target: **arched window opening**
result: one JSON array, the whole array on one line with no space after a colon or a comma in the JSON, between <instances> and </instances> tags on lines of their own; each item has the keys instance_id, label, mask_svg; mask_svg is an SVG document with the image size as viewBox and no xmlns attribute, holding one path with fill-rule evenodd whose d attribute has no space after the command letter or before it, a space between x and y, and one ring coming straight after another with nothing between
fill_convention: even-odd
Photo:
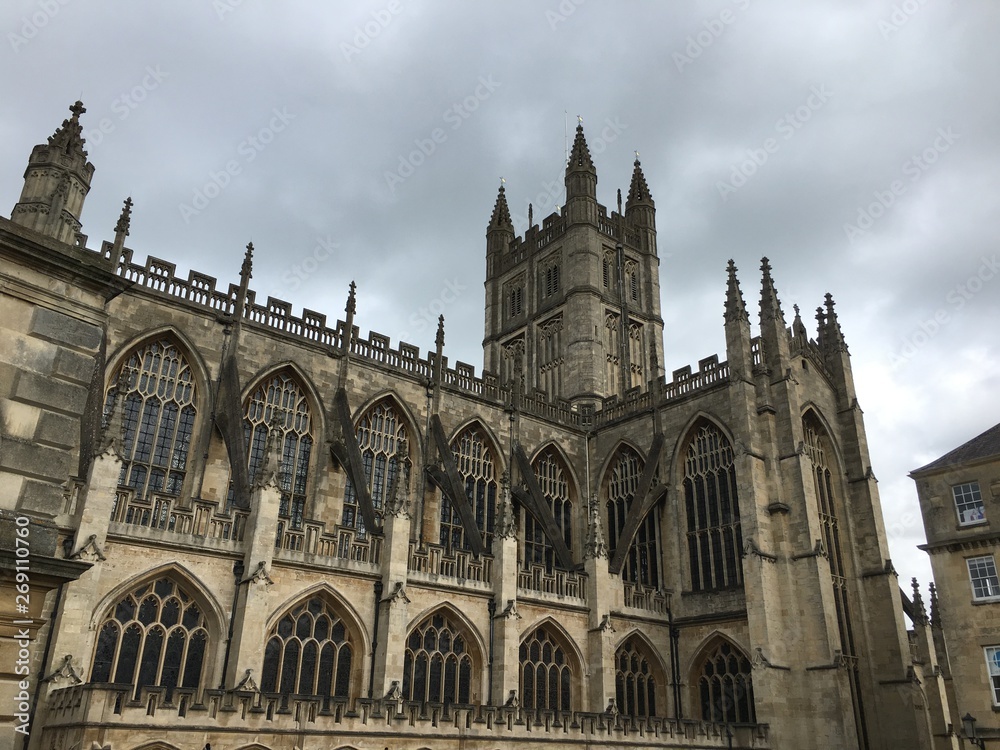
<instances>
[{"instance_id":1,"label":"arched window opening","mask_svg":"<svg viewBox=\"0 0 1000 750\"><path fill-rule=\"evenodd\" d=\"M368 488L376 512L380 515L398 469L397 451L401 442L405 447L407 439L406 427L391 400L387 399L372 406L361 418L356 429L356 433ZM342 526L356 529L359 537L363 537L366 532L358 505L357 492L349 476L346 483L342 520Z\"/></svg>"},{"instance_id":2,"label":"arched window opening","mask_svg":"<svg viewBox=\"0 0 1000 750\"><path fill-rule=\"evenodd\" d=\"M309 695L324 697L347 697L351 694L353 657L356 649L355 641L347 625L334 608L317 595L294 607L278 621L271 630L265 647L261 683L261 690L266 693Z\"/></svg>"},{"instance_id":3,"label":"arched window opening","mask_svg":"<svg viewBox=\"0 0 1000 750\"><path fill-rule=\"evenodd\" d=\"M614 557L620 537L625 526L628 513L633 503L642 500L635 497L643 468L642 460L632 447L622 446L618 451L612 464L608 485L607 511L610 555ZM660 509L658 504L648 512L640 524L622 567L621 574L623 581L655 588L660 588L660 567L661 551L660 528Z\"/></svg>"},{"instance_id":4,"label":"arched window opening","mask_svg":"<svg viewBox=\"0 0 1000 750\"><path fill-rule=\"evenodd\" d=\"M123 596L107 614L101 624L90 677L90 682L134 685L136 697L142 688L151 686L164 687L169 701L176 687L197 689L201 685L209 641L205 616L197 604L185 590L170 578L164 577L136 587Z\"/></svg>"},{"instance_id":5,"label":"arched window opening","mask_svg":"<svg viewBox=\"0 0 1000 750\"><path fill-rule=\"evenodd\" d=\"M248 476L251 485L264 465L269 429L279 429L279 445L280 465L279 478L281 493L278 530L276 546L280 544L285 529L299 530L303 527L309 466L313 441L311 434L311 416L304 390L288 373L277 373L261 383L254 391L247 402L243 425L248 457ZM233 486L230 482L227 510L231 507L233 500Z\"/></svg>"},{"instance_id":6,"label":"arched window opening","mask_svg":"<svg viewBox=\"0 0 1000 750\"><path fill-rule=\"evenodd\" d=\"M656 716L657 708L657 690L654 664L646 649L641 647L638 639L632 637L620 646L615 655L616 692L617 706L620 712L627 716L642 717Z\"/></svg>"},{"instance_id":7,"label":"arched window opening","mask_svg":"<svg viewBox=\"0 0 1000 750\"><path fill-rule=\"evenodd\" d=\"M520 645L520 685L521 705L527 710L553 710L570 711L572 703L572 685L573 673L563 648L544 625L535 629Z\"/></svg>"},{"instance_id":8,"label":"arched window opening","mask_svg":"<svg viewBox=\"0 0 1000 750\"><path fill-rule=\"evenodd\" d=\"M719 723L756 723L753 693L751 663L745 655L727 641L721 640L717 646L709 653L702 664L698 681L702 720Z\"/></svg>"},{"instance_id":9,"label":"arched window opening","mask_svg":"<svg viewBox=\"0 0 1000 750\"><path fill-rule=\"evenodd\" d=\"M464 481L467 497L475 515L477 526L483 537L486 550L490 552L494 530L498 484L497 473L490 445L480 429L469 426L452 443L452 449L459 473ZM441 498L440 543L452 550L470 548L460 514L446 495Z\"/></svg>"},{"instance_id":10,"label":"arched window opening","mask_svg":"<svg viewBox=\"0 0 1000 750\"><path fill-rule=\"evenodd\" d=\"M195 386L191 368L178 349L168 338L145 342L134 350L124 362L112 382L123 386L117 397L122 398L123 438L122 463L119 486L133 490L135 500L148 500L157 507L138 518L139 509L129 506L123 521L164 528L169 503L156 501L151 494L179 495L182 489L196 412L194 404ZM112 409L112 393L109 389L106 401L106 414Z\"/></svg>"},{"instance_id":11,"label":"arched window opening","mask_svg":"<svg viewBox=\"0 0 1000 750\"><path fill-rule=\"evenodd\" d=\"M533 465L534 472L543 496L562 535L567 547L572 551L572 503L568 478L568 472L555 449L549 448L538 456ZM522 563L525 568L535 565L544 565L547 571L551 572L556 564L555 549L545 534L541 522L528 512L523 512L522 516L524 520Z\"/></svg>"},{"instance_id":12,"label":"arched window opening","mask_svg":"<svg viewBox=\"0 0 1000 750\"><path fill-rule=\"evenodd\" d=\"M402 693L405 700L447 704L467 704L471 702L473 680L477 678L474 661L463 629L456 625L447 615L438 613L430 616L412 630L407 639L405 648Z\"/></svg>"},{"instance_id":13,"label":"arched window opening","mask_svg":"<svg viewBox=\"0 0 1000 750\"><path fill-rule=\"evenodd\" d=\"M684 490L687 520L687 537L692 591L708 591L742 586L742 538L733 449L727 438L713 424L705 423L696 429L688 445L684 466Z\"/></svg>"}]
</instances>

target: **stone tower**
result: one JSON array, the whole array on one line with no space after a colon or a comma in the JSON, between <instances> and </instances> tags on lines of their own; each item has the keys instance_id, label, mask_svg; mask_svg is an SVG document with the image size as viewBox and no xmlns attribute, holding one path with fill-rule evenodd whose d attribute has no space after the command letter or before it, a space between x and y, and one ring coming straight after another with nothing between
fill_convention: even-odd
<instances>
[{"instance_id":1,"label":"stone tower","mask_svg":"<svg viewBox=\"0 0 1000 750\"><path fill-rule=\"evenodd\" d=\"M565 399L575 405L623 395L634 388L643 389L662 373L661 354L662 328L654 204L637 158L624 212L619 191L618 210L609 213L596 199L597 176L582 126L578 125L565 174L566 203L562 210L545 218L540 226L531 223L523 237L515 237L503 185L500 189L487 232L485 368L499 374L502 382L514 381L527 392L544 391L549 400Z\"/></svg>"},{"instance_id":2,"label":"stone tower","mask_svg":"<svg viewBox=\"0 0 1000 750\"><path fill-rule=\"evenodd\" d=\"M62 242L74 244L81 227L80 217L85 199L90 188L94 167L87 159L79 116L86 111L81 101L77 101L69 108L72 114L48 139L47 144L36 145L30 155L21 195L11 214L11 220Z\"/></svg>"}]
</instances>

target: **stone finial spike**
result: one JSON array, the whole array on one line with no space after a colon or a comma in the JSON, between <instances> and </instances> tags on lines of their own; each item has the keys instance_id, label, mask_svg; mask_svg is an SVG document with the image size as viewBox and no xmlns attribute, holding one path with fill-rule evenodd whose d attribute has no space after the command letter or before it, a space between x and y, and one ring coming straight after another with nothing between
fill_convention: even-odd
<instances>
[{"instance_id":1,"label":"stone finial spike","mask_svg":"<svg viewBox=\"0 0 1000 750\"><path fill-rule=\"evenodd\" d=\"M352 280L349 286L349 293L345 309L345 311L352 320L356 313L356 283Z\"/></svg>"},{"instance_id":2,"label":"stone finial spike","mask_svg":"<svg viewBox=\"0 0 1000 750\"><path fill-rule=\"evenodd\" d=\"M253 487L280 486L281 458L281 449L284 421L277 408L272 411L272 416L268 426L268 435L265 448L263 465L258 472Z\"/></svg>"},{"instance_id":3,"label":"stone finial spike","mask_svg":"<svg viewBox=\"0 0 1000 750\"><path fill-rule=\"evenodd\" d=\"M608 558L608 548L605 538L600 515L599 505L596 494L592 494L589 502L588 513L588 521L584 553L585 558Z\"/></svg>"},{"instance_id":4,"label":"stone finial spike","mask_svg":"<svg viewBox=\"0 0 1000 750\"><path fill-rule=\"evenodd\" d=\"M249 242L246 247L245 255L241 267L240 275L241 277L241 281L248 281L252 276L253 254L254 249L252 242Z\"/></svg>"},{"instance_id":5,"label":"stone finial spike","mask_svg":"<svg viewBox=\"0 0 1000 750\"><path fill-rule=\"evenodd\" d=\"M930 604L930 622L933 627L941 627L940 610L935 582L930 582L928 586L929 590Z\"/></svg>"},{"instance_id":6,"label":"stone finial spike","mask_svg":"<svg viewBox=\"0 0 1000 750\"><path fill-rule=\"evenodd\" d=\"M116 381L108 392L111 399L111 407L105 418L98 453L102 454L110 451L121 457L123 456L124 424L124 394L129 390L129 377L127 369L123 368Z\"/></svg>"},{"instance_id":7,"label":"stone finial spike","mask_svg":"<svg viewBox=\"0 0 1000 750\"><path fill-rule=\"evenodd\" d=\"M801 318L799 305L794 304L793 307L795 314L792 327L794 336L804 341L807 339L807 332Z\"/></svg>"},{"instance_id":8,"label":"stone finial spike","mask_svg":"<svg viewBox=\"0 0 1000 750\"><path fill-rule=\"evenodd\" d=\"M760 307L760 315L761 321L780 321L783 326L785 321L771 273L771 268L767 257L761 258L762 284Z\"/></svg>"},{"instance_id":9,"label":"stone finial spike","mask_svg":"<svg viewBox=\"0 0 1000 750\"><path fill-rule=\"evenodd\" d=\"M847 349L845 341L835 309L835 304L832 294L828 292L825 295L826 327L826 342L836 350L846 351Z\"/></svg>"},{"instance_id":10,"label":"stone finial spike","mask_svg":"<svg viewBox=\"0 0 1000 750\"><path fill-rule=\"evenodd\" d=\"M533 226L533 205L529 201L528 208L528 227Z\"/></svg>"},{"instance_id":11,"label":"stone finial spike","mask_svg":"<svg viewBox=\"0 0 1000 750\"><path fill-rule=\"evenodd\" d=\"M914 619L916 623L922 624L926 624L928 621L927 615L921 595L917 578L913 576L911 583L913 594L912 600L914 607Z\"/></svg>"},{"instance_id":12,"label":"stone finial spike","mask_svg":"<svg viewBox=\"0 0 1000 750\"><path fill-rule=\"evenodd\" d=\"M124 237L129 235L131 211L133 202L130 196L125 199L120 216L115 228L116 235L120 235Z\"/></svg>"},{"instance_id":13,"label":"stone finial spike","mask_svg":"<svg viewBox=\"0 0 1000 750\"><path fill-rule=\"evenodd\" d=\"M501 490L499 519L496 533L499 538L515 538L517 533L517 526L513 511L513 504L511 496L511 485L509 472L505 470L501 477Z\"/></svg>"},{"instance_id":14,"label":"stone finial spike","mask_svg":"<svg viewBox=\"0 0 1000 750\"><path fill-rule=\"evenodd\" d=\"M435 341L437 352L440 355L443 350L445 340L444 333L444 315L439 315L437 331Z\"/></svg>"},{"instance_id":15,"label":"stone finial spike","mask_svg":"<svg viewBox=\"0 0 1000 750\"><path fill-rule=\"evenodd\" d=\"M749 321L749 317L737 277L737 268L733 260L729 259L727 267L728 278L727 283L727 292L724 317L726 322L730 323L744 321Z\"/></svg>"},{"instance_id":16,"label":"stone finial spike","mask_svg":"<svg viewBox=\"0 0 1000 750\"><path fill-rule=\"evenodd\" d=\"M620 216L623 210L622 197L621 189L619 188L617 191L617 210Z\"/></svg>"}]
</instances>

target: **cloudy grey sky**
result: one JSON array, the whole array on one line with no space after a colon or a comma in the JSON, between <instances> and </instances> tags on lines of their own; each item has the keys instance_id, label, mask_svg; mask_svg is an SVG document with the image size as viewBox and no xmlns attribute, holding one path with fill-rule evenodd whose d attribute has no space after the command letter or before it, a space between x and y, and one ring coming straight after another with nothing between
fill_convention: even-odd
<instances>
[{"instance_id":1,"label":"cloudy grey sky","mask_svg":"<svg viewBox=\"0 0 1000 750\"><path fill-rule=\"evenodd\" d=\"M1 7L0 211L10 216L30 149L53 132L77 97L89 108L83 119L96 176L82 217L91 248L110 238L125 195L136 202L129 242L140 262L149 254L216 276L223 287L236 279L247 240L257 247L253 288L304 307L342 318L347 285L358 281L358 325L429 348L438 311L447 316L447 355L481 366L485 229L502 175L520 234L530 200L539 219L561 204L566 125L581 115L598 170L600 200L612 207L616 188L626 188L637 149L656 202L667 371L725 349L722 323L726 259L735 258L748 305L756 311L760 256L769 255L786 316L798 302L808 325L825 292L833 292L850 349L896 567L904 579L929 576L915 491L907 474L1000 421L1000 350L998 346L1000 107L996 81L1000 66L1000 6L991 0L814 0L714 0L702 2L601 2L594 0L315 3L212 0L159 3L12 0Z\"/></svg>"}]
</instances>

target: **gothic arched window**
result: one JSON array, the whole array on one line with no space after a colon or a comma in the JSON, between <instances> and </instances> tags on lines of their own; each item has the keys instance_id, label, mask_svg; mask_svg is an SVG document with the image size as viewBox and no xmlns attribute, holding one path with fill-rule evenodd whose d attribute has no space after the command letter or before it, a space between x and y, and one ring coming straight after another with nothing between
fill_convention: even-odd
<instances>
[{"instance_id":1,"label":"gothic arched window","mask_svg":"<svg viewBox=\"0 0 1000 750\"><path fill-rule=\"evenodd\" d=\"M656 676L654 663L647 650L636 637L631 637L619 647L615 655L615 667L617 707L622 714L629 716L656 716Z\"/></svg>"},{"instance_id":2,"label":"gothic arched window","mask_svg":"<svg viewBox=\"0 0 1000 750\"><path fill-rule=\"evenodd\" d=\"M474 661L462 629L458 627L445 615L438 613L430 616L412 630L406 641L402 693L404 700L424 701L447 704L451 703L470 704L474 670Z\"/></svg>"},{"instance_id":3,"label":"gothic arched window","mask_svg":"<svg viewBox=\"0 0 1000 750\"><path fill-rule=\"evenodd\" d=\"M683 482L687 520L687 534L692 591L707 591L741 586L743 581L742 568L742 539L733 450L731 444L718 428L705 422L695 430L687 448Z\"/></svg>"},{"instance_id":4,"label":"gothic arched window","mask_svg":"<svg viewBox=\"0 0 1000 750\"><path fill-rule=\"evenodd\" d=\"M756 723L750 660L726 640L720 640L719 644L708 654L703 662L698 679L698 685L702 720L720 723Z\"/></svg>"},{"instance_id":5,"label":"gothic arched window","mask_svg":"<svg viewBox=\"0 0 1000 750\"><path fill-rule=\"evenodd\" d=\"M376 512L381 512L399 467L396 455L400 441L405 445L407 434L404 423L397 413L391 400L387 399L372 406L361 418L355 430L362 458L368 489ZM346 483L342 521L343 526L356 529L361 537L365 532L362 517L358 509L357 492L349 476Z\"/></svg>"},{"instance_id":6,"label":"gothic arched window","mask_svg":"<svg viewBox=\"0 0 1000 750\"><path fill-rule=\"evenodd\" d=\"M464 481L467 497L475 515L477 526L483 535L486 550L490 552L494 530L498 484L496 468L490 445L480 429L468 426L451 444L459 473ZM452 549L469 549L460 515L447 496L443 496L441 502L440 543Z\"/></svg>"},{"instance_id":7,"label":"gothic arched window","mask_svg":"<svg viewBox=\"0 0 1000 750\"><path fill-rule=\"evenodd\" d=\"M607 511L610 555L614 556L620 536L625 526L628 513L633 503L643 500L635 497L643 467L643 461L634 450L627 446L621 446L612 464L608 485ZM660 557L660 512L658 504L650 510L642 520L631 544L621 571L622 580L659 589L660 582L659 567Z\"/></svg>"},{"instance_id":8,"label":"gothic arched window","mask_svg":"<svg viewBox=\"0 0 1000 750\"><path fill-rule=\"evenodd\" d=\"M280 463L279 477L281 492L279 511L278 540L286 528L302 529L304 517L308 473L313 441L311 434L311 417L304 389L287 373L281 372L266 378L252 393L246 405L243 425L248 457L248 475L251 485L264 465L269 430L276 427L280 433L279 445ZM232 485L229 500L232 501Z\"/></svg>"},{"instance_id":9,"label":"gothic arched window","mask_svg":"<svg viewBox=\"0 0 1000 750\"><path fill-rule=\"evenodd\" d=\"M261 691L269 693L348 697L351 689L354 641L348 628L337 612L322 599L315 596L293 608L279 620L271 630L265 647L261 683Z\"/></svg>"},{"instance_id":10,"label":"gothic arched window","mask_svg":"<svg viewBox=\"0 0 1000 750\"><path fill-rule=\"evenodd\" d=\"M572 506L567 471L563 462L554 449L550 448L539 455L532 465L540 488L568 548L572 550ZM556 561L554 548L544 533L542 524L530 513L526 512L522 514L524 519L523 550L523 563L525 567L533 565L544 565L548 571L552 570Z\"/></svg>"},{"instance_id":11,"label":"gothic arched window","mask_svg":"<svg viewBox=\"0 0 1000 750\"><path fill-rule=\"evenodd\" d=\"M571 710L572 700L572 671L564 648L544 625L535 629L520 645L520 685L521 705L528 710Z\"/></svg>"},{"instance_id":12,"label":"gothic arched window","mask_svg":"<svg viewBox=\"0 0 1000 750\"><path fill-rule=\"evenodd\" d=\"M176 687L198 688L201 684L209 638L204 614L183 588L169 578L164 577L138 586L125 595L106 615L100 627L90 680L96 683L113 683L134 685L136 696L142 687L157 686L166 688L168 699Z\"/></svg>"},{"instance_id":13,"label":"gothic arched window","mask_svg":"<svg viewBox=\"0 0 1000 750\"><path fill-rule=\"evenodd\" d=\"M141 344L126 359L114 380L124 386L118 397L125 399L122 406L123 428L123 458L119 485L133 489L136 499L145 499L152 491L176 496L180 493L184 479L196 412L194 405L195 387L191 368L174 344L167 337ZM110 411L112 394L109 390L106 411Z\"/></svg>"}]
</instances>

